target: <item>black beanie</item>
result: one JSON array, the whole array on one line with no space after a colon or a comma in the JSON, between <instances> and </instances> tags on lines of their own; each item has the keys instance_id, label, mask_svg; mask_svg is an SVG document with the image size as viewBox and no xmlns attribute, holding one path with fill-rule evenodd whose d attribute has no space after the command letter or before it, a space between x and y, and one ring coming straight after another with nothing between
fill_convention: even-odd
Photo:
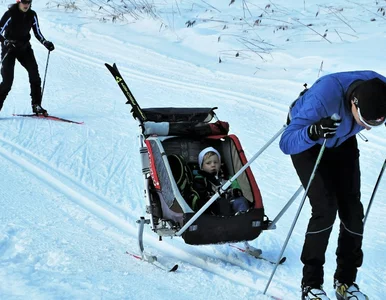
<instances>
[{"instance_id":1,"label":"black beanie","mask_svg":"<svg viewBox=\"0 0 386 300\"><path fill-rule=\"evenodd\" d=\"M358 106L360 110L362 117L366 120L375 120L386 116L386 83L378 78L374 78L369 80L364 81L354 90L353 94L358 100Z\"/></svg>"}]
</instances>

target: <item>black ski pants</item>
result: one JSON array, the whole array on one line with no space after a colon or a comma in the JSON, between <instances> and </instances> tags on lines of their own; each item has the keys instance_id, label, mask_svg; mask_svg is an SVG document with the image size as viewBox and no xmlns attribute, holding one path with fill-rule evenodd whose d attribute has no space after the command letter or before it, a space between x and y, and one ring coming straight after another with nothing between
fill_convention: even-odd
<instances>
[{"instance_id":1,"label":"black ski pants","mask_svg":"<svg viewBox=\"0 0 386 300\"><path fill-rule=\"evenodd\" d=\"M8 49L2 46L2 53L1 57L3 61L1 69L2 81L0 85L0 108L1 108L12 86L14 78L14 72L16 58L25 69L26 69L28 73L30 86L31 90L31 104L37 104L41 105L41 79L39 75L37 63L32 49L29 43L21 49L11 49L8 53ZM5 57L6 53L8 57Z\"/></svg>"},{"instance_id":2,"label":"black ski pants","mask_svg":"<svg viewBox=\"0 0 386 300\"><path fill-rule=\"evenodd\" d=\"M309 222L300 261L304 263L302 285L320 288L324 281L324 273L323 266L325 262L325 254L337 211L340 219L340 229L336 253L337 259L337 266L334 277L340 282L350 284L355 281L358 268L362 265L363 257L362 248L363 230L363 207L360 201L360 177L359 154L356 137L354 135L336 148L326 148L309 189L308 196L312 209L312 214ZM301 153L291 156L293 164L304 187L306 187L315 165L316 160L321 148L319 144Z\"/></svg>"}]
</instances>

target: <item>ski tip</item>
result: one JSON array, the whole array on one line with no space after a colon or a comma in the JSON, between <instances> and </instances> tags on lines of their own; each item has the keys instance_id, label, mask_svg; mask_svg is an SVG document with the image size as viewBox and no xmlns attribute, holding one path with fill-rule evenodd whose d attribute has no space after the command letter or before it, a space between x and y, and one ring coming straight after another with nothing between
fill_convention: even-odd
<instances>
[{"instance_id":1,"label":"ski tip","mask_svg":"<svg viewBox=\"0 0 386 300\"><path fill-rule=\"evenodd\" d=\"M111 65L107 63L105 63L105 65L109 70L111 72L114 70L118 72L119 72L117 67L116 63L114 63Z\"/></svg>"},{"instance_id":2,"label":"ski tip","mask_svg":"<svg viewBox=\"0 0 386 300\"><path fill-rule=\"evenodd\" d=\"M282 257L279 262L279 264L283 264L286 260L287 258L286 257Z\"/></svg>"},{"instance_id":3,"label":"ski tip","mask_svg":"<svg viewBox=\"0 0 386 300\"><path fill-rule=\"evenodd\" d=\"M142 260L142 257L138 255L131 253L127 251L124 253L127 254L137 259Z\"/></svg>"},{"instance_id":4,"label":"ski tip","mask_svg":"<svg viewBox=\"0 0 386 300\"><path fill-rule=\"evenodd\" d=\"M177 263L176 265L173 266L169 271L169 272L173 272L177 271L178 267Z\"/></svg>"}]
</instances>

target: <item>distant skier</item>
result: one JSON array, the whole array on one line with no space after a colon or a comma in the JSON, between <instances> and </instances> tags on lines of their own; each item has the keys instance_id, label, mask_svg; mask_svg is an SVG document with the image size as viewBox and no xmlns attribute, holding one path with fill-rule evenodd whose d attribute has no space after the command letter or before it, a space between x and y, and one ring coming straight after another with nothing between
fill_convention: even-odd
<instances>
[{"instance_id":1,"label":"distant skier","mask_svg":"<svg viewBox=\"0 0 386 300\"><path fill-rule=\"evenodd\" d=\"M289 123L281 137L280 147L285 154L290 154L294 166L303 186L307 186L322 144L326 139L326 147L310 187L308 195L312 209L301 257L303 264L302 299L315 299L322 300L329 299L323 289L325 254L332 228L338 211L340 221L340 229L336 257L337 266L334 276L334 286L337 298L341 300L348 299L364 300L369 298L360 291L358 286L355 282L358 269L363 263L362 241L363 237L363 208L360 198L360 176L359 153L356 136L361 130L383 125L386 118L386 78L375 72L369 71L354 71L337 73L324 76L317 81L297 99L289 114ZM332 117L335 113L341 117L337 119Z\"/></svg>"},{"instance_id":2,"label":"distant skier","mask_svg":"<svg viewBox=\"0 0 386 300\"><path fill-rule=\"evenodd\" d=\"M0 21L0 37L2 52L1 51L2 67L1 69L2 81L0 85L0 111L5 100L12 86L14 75L15 60L17 59L20 63L28 72L31 90L32 106L33 113L47 115L47 111L41 107L42 96L41 87L41 79L39 74L38 67L30 42L30 31L32 27L35 36L50 52L55 49L53 43L45 39L40 30L38 19L36 12L31 9L31 4L32 0L17 0L16 4L10 5L9 9L5 12Z\"/></svg>"}]
</instances>

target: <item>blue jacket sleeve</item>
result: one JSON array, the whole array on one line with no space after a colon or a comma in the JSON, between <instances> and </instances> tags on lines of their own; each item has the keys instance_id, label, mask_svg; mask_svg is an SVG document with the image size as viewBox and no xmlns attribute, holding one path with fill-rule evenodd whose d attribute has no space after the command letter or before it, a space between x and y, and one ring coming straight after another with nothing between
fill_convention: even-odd
<instances>
[{"instance_id":1,"label":"blue jacket sleeve","mask_svg":"<svg viewBox=\"0 0 386 300\"><path fill-rule=\"evenodd\" d=\"M319 96L309 91L300 98L297 101L291 112L292 120L283 133L280 140L279 146L283 153L292 155L300 153L314 146L318 141L311 140L308 135L308 127L321 119L321 118L326 117L326 110L323 105Z\"/></svg>"}]
</instances>

